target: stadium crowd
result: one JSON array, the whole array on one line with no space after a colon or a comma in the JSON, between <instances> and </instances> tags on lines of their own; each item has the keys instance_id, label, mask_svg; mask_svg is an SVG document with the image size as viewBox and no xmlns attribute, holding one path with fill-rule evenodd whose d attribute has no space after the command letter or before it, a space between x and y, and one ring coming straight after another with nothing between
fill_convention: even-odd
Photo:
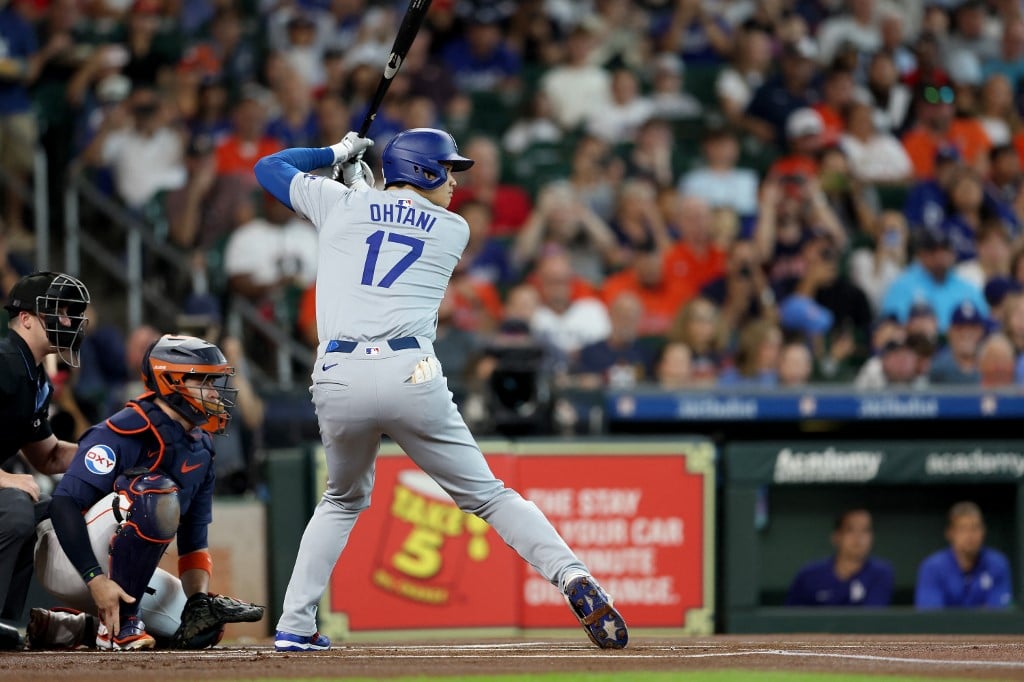
<instances>
[{"instance_id":1,"label":"stadium crowd","mask_svg":"<svg viewBox=\"0 0 1024 682\"><path fill-rule=\"evenodd\" d=\"M1024 380L1024 171L1024 11L1012 0L436 0L370 131L378 150L401 129L424 126L449 129L476 164L460 177L452 207L470 223L471 238L440 314L438 347L457 398L493 373L508 344L536 343L545 376L558 385L588 388L656 383L670 390L719 386L770 387L832 381L860 388L957 384L1007 387ZM0 130L5 168L27 169L15 140L37 135L56 168L79 159L97 184L142 218L210 283L210 294L225 304L241 296L313 347L316 244L314 228L260 193L251 169L257 158L285 147L330 145L360 125L406 3L360 0L10 0L0 13ZM32 236L16 201L8 196L4 216L9 266Z\"/></svg>"}]
</instances>

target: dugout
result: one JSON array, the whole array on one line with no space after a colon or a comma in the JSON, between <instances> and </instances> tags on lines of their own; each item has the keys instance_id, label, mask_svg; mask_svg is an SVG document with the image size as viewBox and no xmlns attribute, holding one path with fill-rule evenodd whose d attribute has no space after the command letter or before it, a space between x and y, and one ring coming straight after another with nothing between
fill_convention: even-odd
<instances>
[{"instance_id":1,"label":"dugout","mask_svg":"<svg viewBox=\"0 0 1024 682\"><path fill-rule=\"evenodd\" d=\"M851 440L834 438L827 440L741 442L727 445L723 451L720 561L719 630L732 633L778 632L1019 633L1024 625L1024 613L1017 607L1002 611L972 610L967 618L963 609L919 613L912 605L917 566L926 555L944 546L945 515L952 504L965 498L977 502L985 514L988 544L1003 551L1011 562L1015 599L1019 604L1024 586L1024 476L1024 441L933 440L929 441ZM893 605L885 609L782 607L786 591L800 565L831 553L830 536L835 515L846 508L861 506L868 508L874 516L875 554L892 562L895 573Z\"/></svg>"}]
</instances>

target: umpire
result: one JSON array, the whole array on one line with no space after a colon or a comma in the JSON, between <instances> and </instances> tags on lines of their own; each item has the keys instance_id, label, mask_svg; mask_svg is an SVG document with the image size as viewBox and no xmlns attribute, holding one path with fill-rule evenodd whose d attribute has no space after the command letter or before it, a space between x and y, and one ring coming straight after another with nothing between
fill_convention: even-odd
<instances>
[{"instance_id":1,"label":"umpire","mask_svg":"<svg viewBox=\"0 0 1024 682\"><path fill-rule=\"evenodd\" d=\"M11 289L9 301L5 306L10 318L8 335L0 341L0 417L5 425L0 431L0 466L4 466L20 451L38 472L49 475L65 472L76 450L76 444L58 440L49 426L48 412L53 389L42 363L47 354L55 353L66 364L76 368L79 363L79 350L88 320L85 314L90 295L82 282L64 273L37 272L23 278ZM0 470L0 621L13 621L21 618L32 573L35 529L48 507L49 498L42 495L33 476ZM0 622L0 649L20 648L21 640L18 629Z\"/></svg>"}]
</instances>

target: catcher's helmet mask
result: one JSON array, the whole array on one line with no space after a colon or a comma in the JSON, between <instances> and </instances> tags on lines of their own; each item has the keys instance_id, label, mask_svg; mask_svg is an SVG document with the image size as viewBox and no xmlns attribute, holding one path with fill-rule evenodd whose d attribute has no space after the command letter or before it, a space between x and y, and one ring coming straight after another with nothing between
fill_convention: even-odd
<instances>
[{"instance_id":1,"label":"catcher's helmet mask","mask_svg":"<svg viewBox=\"0 0 1024 682\"><path fill-rule=\"evenodd\" d=\"M228 410L235 405L235 399L238 389L228 385L235 372L218 347L200 338L167 334L157 340L149 349L144 357L142 371L144 385L190 423L212 434L224 434L231 417ZM184 383L189 379L201 380L198 386Z\"/></svg>"},{"instance_id":2,"label":"catcher's helmet mask","mask_svg":"<svg viewBox=\"0 0 1024 682\"><path fill-rule=\"evenodd\" d=\"M12 318L21 310L35 315L41 319L52 348L63 362L72 367L78 367L80 363L80 349L88 323L86 308L91 299L88 290L80 280L67 274L54 272L38 272L27 276L12 287L10 301L5 306Z\"/></svg>"},{"instance_id":3,"label":"catcher's helmet mask","mask_svg":"<svg viewBox=\"0 0 1024 682\"><path fill-rule=\"evenodd\" d=\"M406 183L425 190L434 190L446 182L447 174L446 164L453 172L465 171L473 165L474 161L460 155L454 138L445 131L429 128L415 128L398 133L390 140L382 152L382 170L386 187L401 183Z\"/></svg>"}]
</instances>

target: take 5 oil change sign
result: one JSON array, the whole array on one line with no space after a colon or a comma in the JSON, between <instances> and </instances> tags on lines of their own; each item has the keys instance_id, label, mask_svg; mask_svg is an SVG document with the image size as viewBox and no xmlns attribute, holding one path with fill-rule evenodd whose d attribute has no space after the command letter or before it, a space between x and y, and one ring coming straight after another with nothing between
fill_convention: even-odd
<instances>
[{"instance_id":1,"label":"take 5 oil change sign","mask_svg":"<svg viewBox=\"0 0 1024 682\"><path fill-rule=\"evenodd\" d=\"M539 506L571 547L611 595L630 627L678 627L696 635L713 631L713 490L714 450L710 444L699 441L688 443L543 444L487 444L483 449L496 476ZM375 490L371 507L361 514L320 608L321 630L330 636L352 631L483 628L503 630L579 628L560 591L521 561L484 520L461 511L442 489L397 449L385 449L377 462Z\"/></svg>"}]
</instances>

